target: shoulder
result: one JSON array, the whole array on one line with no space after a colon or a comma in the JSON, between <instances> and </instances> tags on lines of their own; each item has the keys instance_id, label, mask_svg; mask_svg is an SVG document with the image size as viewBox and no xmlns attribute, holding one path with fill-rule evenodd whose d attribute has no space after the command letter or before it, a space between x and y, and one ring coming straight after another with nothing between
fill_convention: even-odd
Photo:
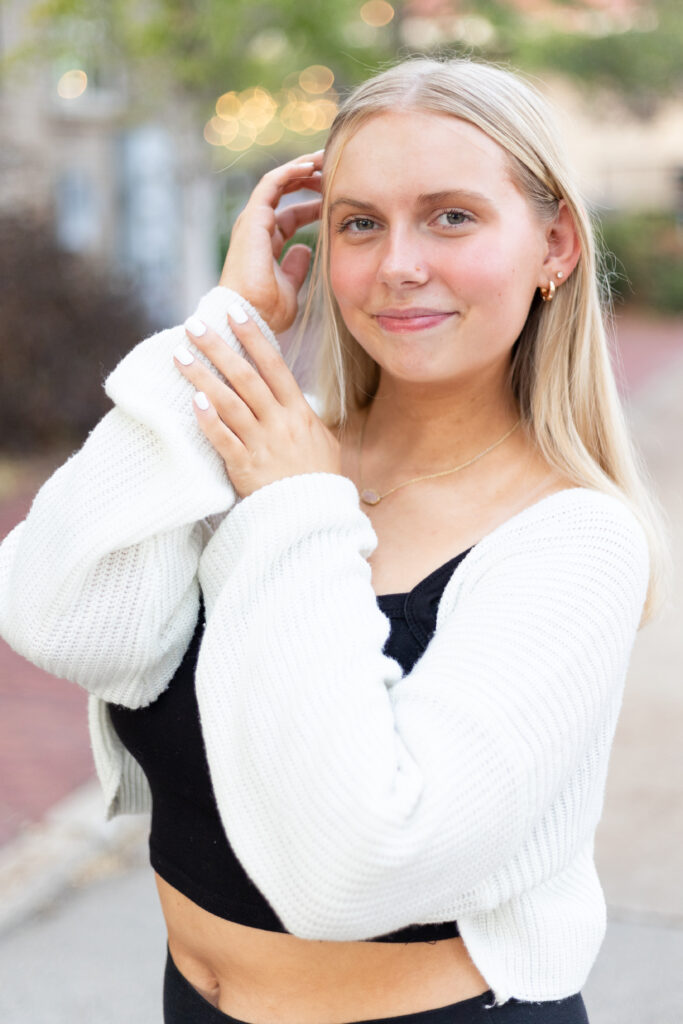
<instances>
[{"instance_id":1,"label":"shoulder","mask_svg":"<svg viewBox=\"0 0 683 1024\"><path fill-rule=\"evenodd\" d=\"M572 487L554 493L510 518L477 543L463 562L460 581L452 580L451 601L477 592L516 595L520 602L540 598L561 602L563 596L570 602L591 597L627 603L634 610L644 602L650 573L649 549L644 529L625 500L593 489Z\"/></svg>"},{"instance_id":2,"label":"shoulder","mask_svg":"<svg viewBox=\"0 0 683 1024\"><path fill-rule=\"evenodd\" d=\"M514 550L520 547L548 552L561 549L575 550L586 545L599 549L603 547L622 546L642 552L647 550L647 541L643 527L625 500L597 490L583 487L571 487L556 492L526 508L502 524L483 539L478 546L483 555L492 555L497 551Z\"/></svg>"}]
</instances>

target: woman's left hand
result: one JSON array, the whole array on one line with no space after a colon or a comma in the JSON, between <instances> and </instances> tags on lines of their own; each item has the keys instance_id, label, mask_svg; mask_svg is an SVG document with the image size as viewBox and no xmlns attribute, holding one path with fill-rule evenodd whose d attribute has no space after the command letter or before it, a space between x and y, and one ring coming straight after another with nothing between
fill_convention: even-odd
<instances>
[{"instance_id":1,"label":"woman's left hand","mask_svg":"<svg viewBox=\"0 0 683 1024\"><path fill-rule=\"evenodd\" d=\"M188 336L223 376L230 386L224 383L185 348L178 349L174 355L176 366L197 390L193 404L199 427L224 461L230 480L239 496L243 498L269 483L286 477L313 472L341 473L341 449L337 439L312 410L287 365L246 312L237 306L236 312L246 317L246 322L240 324L233 316L229 316L230 327L253 361L257 369L225 343L208 325L203 336L186 329Z\"/></svg>"}]
</instances>

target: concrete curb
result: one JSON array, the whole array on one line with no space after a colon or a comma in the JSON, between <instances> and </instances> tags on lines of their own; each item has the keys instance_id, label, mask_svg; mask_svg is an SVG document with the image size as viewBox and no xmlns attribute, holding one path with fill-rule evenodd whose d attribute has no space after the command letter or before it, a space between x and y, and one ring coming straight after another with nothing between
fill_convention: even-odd
<instances>
[{"instance_id":1,"label":"concrete curb","mask_svg":"<svg viewBox=\"0 0 683 1024\"><path fill-rule=\"evenodd\" d=\"M85 885L95 876L124 868L131 859L138 859L149 830L149 816L122 816L109 822L105 821L101 790L96 780L91 780L55 805L40 822L29 826L16 838L0 849L0 935L4 934L57 900L71 888Z\"/></svg>"}]
</instances>

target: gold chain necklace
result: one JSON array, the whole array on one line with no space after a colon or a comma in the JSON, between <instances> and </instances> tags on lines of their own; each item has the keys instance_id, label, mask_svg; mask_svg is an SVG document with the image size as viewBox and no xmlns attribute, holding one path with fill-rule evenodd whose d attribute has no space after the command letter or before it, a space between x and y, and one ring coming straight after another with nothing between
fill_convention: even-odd
<instances>
[{"instance_id":1,"label":"gold chain necklace","mask_svg":"<svg viewBox=\"0 0 683 1024\"><path fill-rule=\"evenodd\" d=\"M361 500L367 505L376 505L384 498L395 491L410 484L424 480L443 476L457 472L471 465L503 443L521 423L521 418L501 437L491 445L467 461L453 468L422 476L415 477L401 483L380 495L374 488L363 488L361 465L363 443L369 414L369 407L361 429L359 442L358 455L359 486Z\"/></svg>"}]
</instances>

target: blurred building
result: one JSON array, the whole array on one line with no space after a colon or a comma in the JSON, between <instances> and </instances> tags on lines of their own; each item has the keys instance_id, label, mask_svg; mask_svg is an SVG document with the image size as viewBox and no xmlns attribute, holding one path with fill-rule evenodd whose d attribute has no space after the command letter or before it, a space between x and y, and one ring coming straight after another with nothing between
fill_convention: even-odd
<instances>
[{"instance_id":1,"label":"blurred building","mask_svg":"<svg viewBox=\"0 0 683 1024\"><path fill-rule=\"evenodd\" d=\"M603 211L624 210L668 211L681 209L681 176L683 172L683 100L665 100L646 118L627 113L622 105L608 96L594 97L591 102L568 82L549 78L544 91L553 105L561 114L561 127L568 150L581 179L585 196L593 206Z\"/></svg>"},{"instance_id":2,"label":"blurred building","mask_svg":"<svg viewBox=\"0 0 683 1024\"><path fill-rule=\"evenodd\" d=\"M32 212L53 223L61 247L120 268L132 277L140 291L153 323L166 324L192 311L198 297L216 282L219 183L211 171L200 126L175 108L172 117L144 121L131 107L125 72L121 67L74 68L49 60L19 64L0 82L0 210L19 214ZM30 0L6 0L0 7L0 54L15 53L30 37Z\"/></svg>"}]
</instances>

